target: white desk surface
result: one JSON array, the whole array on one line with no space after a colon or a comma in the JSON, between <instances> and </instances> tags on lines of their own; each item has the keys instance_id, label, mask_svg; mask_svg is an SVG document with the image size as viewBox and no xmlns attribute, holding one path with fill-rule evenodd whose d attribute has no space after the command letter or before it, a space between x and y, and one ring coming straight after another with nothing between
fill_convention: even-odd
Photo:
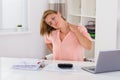
<instances>
[{"instance_id":1,"label":"white desk surface","mask_svg":"<svg viewBox=\"0 0 120 80\"><path fill-rule=\"evenodd\" d=\"M1 78L0 80L120 80L120 71L114 72L105 73L97 74L93 74L85 71L80 68L81 69L80 72L59 72L47 71L39 70L35 71L21 70L17 70L11 69L11 66L15 63L20 61L24 59L22 58L23 59L19 58L0 58L0 64L1 62L0 66L1 70L0 69ZM72 63L75 65L82 67L83 66L93 65L93 63L88 62L84 62L68 61L69 62L65 61L46 61L47 64L54 63L58 63L62 62L63 64L63 62ZM32 61L35 59L25 59L28 60L32 60Z\"/></svg>"}]
</instances>

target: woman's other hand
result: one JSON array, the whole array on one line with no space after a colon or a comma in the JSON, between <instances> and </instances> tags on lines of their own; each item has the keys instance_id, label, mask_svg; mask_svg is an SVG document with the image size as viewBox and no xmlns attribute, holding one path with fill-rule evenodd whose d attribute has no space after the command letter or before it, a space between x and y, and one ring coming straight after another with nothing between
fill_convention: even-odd
<instances>
[{"instance_id":1,"label":"woman's other hand","mask_svg":"<svg viewBox=\"0 0 120 80\"><path fill-rule=\"evenodd\" d=\"M46 56L41 58L44 60L47 60L47 57Z\"/></svg>"}]
</instances>

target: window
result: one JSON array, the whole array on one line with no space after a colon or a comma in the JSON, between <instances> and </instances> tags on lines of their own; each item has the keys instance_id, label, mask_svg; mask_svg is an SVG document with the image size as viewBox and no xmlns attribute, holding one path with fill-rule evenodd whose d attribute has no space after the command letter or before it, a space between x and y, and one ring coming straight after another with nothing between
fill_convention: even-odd
<instances>
[{"instance_id":1,"label":"window","mask_svg":"<svg viewBox=\"0 0 120 80\"><path fill-rule=\"evenodd\" d=\"M21 32L25 32L28 31L28 0L0 0L0 33L3 32L18 32L18 29L21 29Z\"/></svg>"}]
</instances>

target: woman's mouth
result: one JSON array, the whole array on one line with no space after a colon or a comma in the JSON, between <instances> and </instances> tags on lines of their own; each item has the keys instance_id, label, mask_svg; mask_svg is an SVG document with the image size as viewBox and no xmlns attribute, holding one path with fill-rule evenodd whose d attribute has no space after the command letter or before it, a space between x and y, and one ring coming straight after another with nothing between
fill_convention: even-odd
<instances>
[{"instance_id":1,"label":"woman's mouth","mask_svg":"<svg viewBox=\"0 0 120 80\"><path fill-rule=\"evenodd\" d=\"M58 27L59 26L57 21L56 23L56 27Z\"/></svg>"}]
</instances>

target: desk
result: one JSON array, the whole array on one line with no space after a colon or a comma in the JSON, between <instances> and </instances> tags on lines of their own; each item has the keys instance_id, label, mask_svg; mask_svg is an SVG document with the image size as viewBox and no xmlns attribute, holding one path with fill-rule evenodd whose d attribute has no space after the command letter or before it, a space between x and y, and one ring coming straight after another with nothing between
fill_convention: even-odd
<instances>
[{"instance_id":1,"label":"desk","mask_svg":"<svg viewBox=\"0 0 120 80\"><path fill-rule=\"evenodd\" d=\"M21 60L20 58L1 58L1 78L0 80L119 80L120 78L120 71L114 72L105 73L99 74L92 74L83 70L80 71L82 72L63 72L65 73L61 72L53 72L47 71L49 72L45 71L47 72L40 70L35 71L19 70L14 70L9 68L15 63ZM94 65L92 64L94 63L86 62L80 62L72 61L68 61L70 63L76 64L81 67L82 66ZM44 61L48 64L52 63L67 62L67 61ZM35 60L33 59L27 59L30 60Z\"/></svg>"}]
</instances>

